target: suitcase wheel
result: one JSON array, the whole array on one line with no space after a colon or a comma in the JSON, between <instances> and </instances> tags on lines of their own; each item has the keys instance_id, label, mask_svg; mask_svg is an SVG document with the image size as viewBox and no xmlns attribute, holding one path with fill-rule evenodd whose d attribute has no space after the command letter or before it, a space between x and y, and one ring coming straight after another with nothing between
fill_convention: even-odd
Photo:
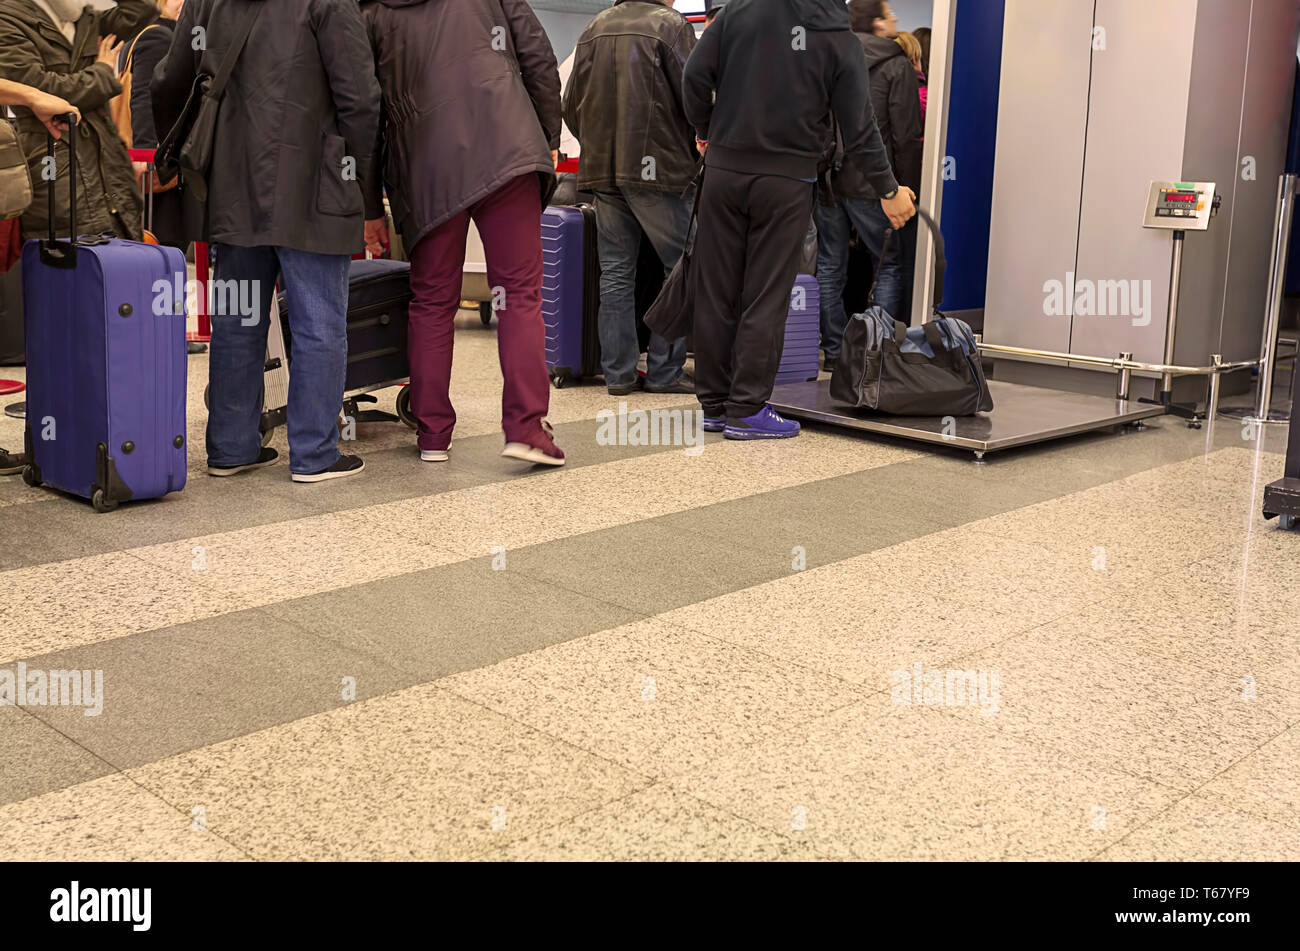
<instances>
[{"instance_id":1,"label":"suitcase wheel","mask_svg":"<svg viewBox=\"0 0 1300 951\"><path fill-rule=\"evenodd\" d=\"M411 429L418 429L418 424L411 408L411 398L410 385L406 384L400 391L396 399L396 412L399 419Z\"/></svg>"},{"instance_id":2,"label":"suitcase wheel","mask_svg":"<svg viewBox=\"0 0 1300 951\"><path fill-rule=\"evenodd\" d=\"M484 327L490 327L492 323L494 312L490 301L479 302L480 319Z\"/></svg>"},{"instance_id":3,"label":"suitcase wheel","mask_svg":"<svg viewBox=\"0 0 1300 951\"><path fill-rule=\"evenodd\" d=\"M1297 521L1296 515L1284 515L1279 517L1279 527L1283 530L1290 530L1296 527Z\"/></svg>"},{"instance_id":4,"label":"suitcase wheel","mask_svg":"<svg viewBox=\"0 0 1300 951\"><path fill-rule=\"evenodd\" d=\"M564 388L572 379L571 373L567 369L559 368L553 368L550 375L553 386L557 389Z\"/></svg>"},{"instance_id":5,"label":"suitcase wheel","mask_svg":"<svg viewBox=\"0 0 1300 951\"><path fill-rule=\"evenodd\" d=\"M118 506L118 502L107 497L103 489L94 488L91 498L91 503L95 511L102 514L115 510Z\"/></svg>"},{"instance_id":6,"label":"suitcase wheel","mask_svg":"<svg viewBox=\"0 0 1300 951\"><path fill-rule=\"evenodd\" d=\"M36 467L29 464L24 467L22 471L22 476L23 480L28 486L37 487L42 484L42 480Z\"/></svg>"}]
</instances>

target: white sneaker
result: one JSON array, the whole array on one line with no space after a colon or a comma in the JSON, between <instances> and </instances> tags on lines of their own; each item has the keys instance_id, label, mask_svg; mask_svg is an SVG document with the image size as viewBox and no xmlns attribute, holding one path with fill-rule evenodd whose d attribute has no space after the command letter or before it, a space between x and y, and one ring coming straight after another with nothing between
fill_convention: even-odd
<instances>
[{"instance_id":1,"label":"white sneaker","mask_svg":"<svg viewBox=\"0 0 1300 951\"><path fill-rule=\"evenodd\" d=\"M521 442L507 442L501 455L538 465L561 466L565 465L565 455L553 442L553 429L548 421L542 419L535 443Z\"/></svg>"},{"instance_id":2,"label":"white sneaker","mask_svg":"<svg viewBox=\"0 0 1300 951\"><path fill-rule=\"evenodd\" d=\"M420 450L420 456L422 462L446 462L449 458L449 450Z\"/></svg>"}]
</instances>

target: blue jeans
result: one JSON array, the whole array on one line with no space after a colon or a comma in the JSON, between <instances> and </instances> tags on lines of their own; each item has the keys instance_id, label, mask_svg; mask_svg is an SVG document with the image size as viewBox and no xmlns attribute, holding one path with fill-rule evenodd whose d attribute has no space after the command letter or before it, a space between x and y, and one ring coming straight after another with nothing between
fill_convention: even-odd
<instances>
[{"instance_id":1,"label":"blue jeans","mask_svg":"<svg viewBox=\"0 0 1300 951\"><path fill-rule=\"evenodd\" d=\"M283 247L245 247L217 244L214 278L225 291L226 305L218 291L213 307L209 378L209 415L206 438L209 465L220 466L244 465L256 460L261 450L260 432L269 312L277 278L283 276L289 314L292 357L287 414L291 472L312 473L330 467L339 457L337 424L344 386L347 355L346 316L348 297L349 256L307 253Z\"/></svg>"},{"instance_id":2,"label":"blue jeans","mask_svg":"<svg viewBox=\"0 0 1300 951\"><path fill-rule=\"evenodd\" d=\"M847 320L843 299L848 261L850 224L870 251L875 261L879 261L886 233L891 226L878 201L862 199L839 199L832 205L816 202L815 213L819 243L817 276L820 290L821 346L828 357L838 357ZM903 285L899 238L896 233L881 270L874 301L893 317L908 322L908 317L900 315Z\"/></svg>"},{"instance_id":3,"label":"blue jeans","mask_svg":"<svg viewBox=\"0 0 1300 951\"><path fill-rule=\"evenodd\" d=\"M673 191L623 186L595 194L599 260L601 265L599 327L602 366L607 386L621 386L635 383L639 352L635 308L636 268L643 231L649 239L667 271L671 271L681 257L687 238L692 204ZM647 353L647 385L669 386L680 378L686 355L685 337L670 342L652 334Z\"/></svg>"}]
</instances>

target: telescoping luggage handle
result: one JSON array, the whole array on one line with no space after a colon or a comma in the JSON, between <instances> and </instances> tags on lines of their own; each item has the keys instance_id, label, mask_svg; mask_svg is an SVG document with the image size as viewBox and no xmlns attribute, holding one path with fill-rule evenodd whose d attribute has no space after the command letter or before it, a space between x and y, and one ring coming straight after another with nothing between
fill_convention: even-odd
<instances>
[{"instance_id":1,"label":"telescoping luggage handle","mask_svg":"<svg viewBox=\"0 0 1300 951\"><path fill-rule=\"evenodd\" d=\"M69 113L59 117L66 123L69 158L68 172L70 201L69 242L58 241L56 233L56 199L55 192L57 173L55 158L55 139L52 133L48 133L47 158L55 179L48 182L48 206L49 228L48 238L41 241L39 249L41 261L48 266L63 269L71 269L76 267L77 241L76 210L77 203L76 114Z\"/></svg>"},{"instance_id":2,"label":"telescoping luggage handle","mask_svg":"<svg viewBox=\"0 0 1300 951\"><path fill-rule=\"evenodd\" d=\"M917 206L916 215L926 226L932 238L935 249L935 282L933 302L933 313L939 314L943 296L944 278L946 270L946 262L944 241L940 228L926 212ZM891 226L886 233L868 297L868 307L874 306L874 297L885 259L888 253L895 230Z\"/></svg>"}]
</instances>

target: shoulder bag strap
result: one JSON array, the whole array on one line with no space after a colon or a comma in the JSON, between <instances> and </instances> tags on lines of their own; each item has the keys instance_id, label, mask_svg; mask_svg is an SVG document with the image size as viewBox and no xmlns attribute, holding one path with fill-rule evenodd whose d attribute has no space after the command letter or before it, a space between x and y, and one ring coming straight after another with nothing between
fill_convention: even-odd
<instances>
[{"instance_id":1,"label":"shoulder bag strap","mask_svg":"<svg viewBox=\"0 0 1300 951\"><path fill-rule=\"evenodd\" d=\"M222 60L218 70L208 88L206 95L217 100L221 98L233 72L234 68L261 13L264 4L259 4L254 10L253 14L246 20Z\"/></svg>"}]
</instances>

